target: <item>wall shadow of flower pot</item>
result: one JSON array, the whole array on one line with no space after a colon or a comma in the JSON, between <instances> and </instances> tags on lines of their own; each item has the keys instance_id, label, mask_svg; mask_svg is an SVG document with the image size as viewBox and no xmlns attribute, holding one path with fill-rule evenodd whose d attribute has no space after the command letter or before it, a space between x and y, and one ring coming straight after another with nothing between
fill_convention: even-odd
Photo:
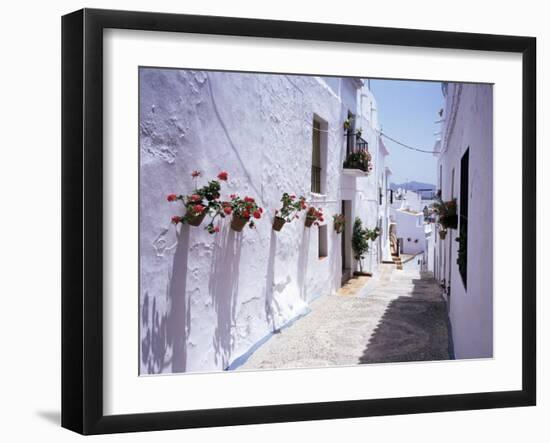
<instances>
[{"instance_id":1,"label":"wall shadow of flower pot","mask_svg":"<svg viewBox=\"0 0 550 443\"><path fill-rule=\"evenodd\" d=\"M187 341L190 331L190 310L189 299L186 293L188 253L189 249L189 227L181 224L181 228L177 236L177 244L173 258L172 271L168 281L167 296L168 301L166 308L157 304L157 299L163 299L164 295L150 296L146 291L142 296L141 313L141 359L146 373L151 374L161 373L171 366L172 373L185 372L187 368Z\"/></svg>"},{"instance_id":2,"label":"wall shadow of flower pot","mask_svg":"<svg viewBox=\"0 0 550 443\"><path fill-rule=\"evenodd\" d=\"M278 232L282 229L286 222L286 220L285 219L281 217L275 216L273 224L273 230Z\"/></svg>"},{"instance_id":3,"label":"wall shadow of flower pot","mask_svg":"<svg viewBox=\"0 0 550 443\"><path fill-rule=\"evenodd\" d=\"M226 369L231 360L235 339L233 335L235 331L240 268L242 241L242 236L237 236L232 229L222 229L219 236L216 240L212 257L209 284L209 291L217 319L213 340L213 345L215 353L215 362L220 369Z\"/></svg>"}]
</instances>

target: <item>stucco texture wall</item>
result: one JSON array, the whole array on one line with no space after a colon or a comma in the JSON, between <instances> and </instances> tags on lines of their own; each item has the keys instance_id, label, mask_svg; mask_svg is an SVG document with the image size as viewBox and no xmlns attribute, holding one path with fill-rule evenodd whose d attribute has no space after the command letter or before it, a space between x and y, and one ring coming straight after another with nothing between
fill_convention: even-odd
<instances>
[{"instance_id":1,"label":"stucco texture wall","mask_svg":"<svg viewBox=\"0 0 550 443\"><path fill-rule=\"evenodd\" d=\"M330 84L316 77L246 74L141 68L140 75L140 303L141 328L140 374L226 369L256 343L292 319L306 312L308 304L314 298L332 293L339 287L341 274L341 240L332 228L332 214L340 212L342 189L341 167L345 149L342 123L348 110L356 108L357 88L350 79L332 79ZM202 172L201 185L223 170L229 172L229 180L222 184L222 200L234 193L254 197L265 212L256 228L237 233L230 229L228 217L221 222L219 234L211 235L201 227L175 226L170 223L171 215L184 215L181 202L170 203L165 200L169 193L188 194L195 188L190 174L194 169ZM318 227L304 228L304 215L277 233L272 230L272 220L283 192L305 195L310 205L323 208L328 232L328 257L318 258ZM315 114L327 123L326 187L323 195L311 195L312 121Z\"/></svg>"}]
</instances>

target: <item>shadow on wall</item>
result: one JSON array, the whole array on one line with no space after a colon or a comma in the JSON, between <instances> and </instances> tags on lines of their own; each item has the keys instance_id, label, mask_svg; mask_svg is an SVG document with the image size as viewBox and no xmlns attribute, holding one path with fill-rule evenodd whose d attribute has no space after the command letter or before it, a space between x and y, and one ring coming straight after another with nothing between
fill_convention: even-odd
<instances>
[{"instance_id":1,"label":"shadow on wall","mask_svg":"<svg viewBox=\"0 0 550 443\"><path fill-rule=\"evenodd\" d=\"M306 281L307 266L309 251L311 230L315 228L312 227L308 228L304 226L304 231L300 245L298 260L297 275L297 280L300 293L300 298L305 302L307 297L306 285Z\"/></svg>"},{"instance_id":2,"label":"shadow on wall","mask_svg":"<svg viewBox=\"0 0 550 443\"><path fill-rule=\"evenodd\" d=\"M432 278L413 279L413 295L399 297L391 301L369 341L363 354L358 361L362 364L374 363L447 360L452 359L453 353L449 333L446 304L442 298L436 281Z\"/></svg>"},{"instance_id":3,"label":"shadow on wall","mask_svg":"<svg viewBox=\"0 0 550 443\"><path fill-rule=\"evenodd\" d=\"M271 330L275 331L276 329L274 312L275 310L279 311L279 307L277 301L274 297L274 286L275 282L274 278L275 274L275 260L277 245L277 237L274 230L271 230L271 235L267 270L266 275L265 298L265 310L267 323L271 325Z\"/></svg>"},{"instance_id":4,"label":"shadow on wall","mask_svg":"<svg viewBox=\"0 0 550 443\"><path fill-rule=\"evenodd\" d=\"M234 343L232 332L236 322L236 308L238 292L239 268L243 234L238 233L226 226L220 233L221 235L215 245L210 274L209 289L217 318L217 324L213 339L213 345L215 352L215 362L221 369L225 369L229 365Z\"/></svg>"},{"instance_id":5,"label":"shadow on wall","mask_svg":"<svg viewBox=\"0 0 550 443\"><path fill-rule=\"evenodd\" d=\"M141 340L141 358L148 374L160 373L171 364L173 372L182 372L186 371L187 357L186 346L190 325L190 313L189 302L186 292L187 270L189 238L189 225L182 225L178 237L178 241L173 260L172 273L167 290L168 300L166 313L161 315L156 306L156 302L154 298L149 315L149 295L145 293L141 312L142 330L147 329L146 335Z\"/></svg>"}]
</instances>

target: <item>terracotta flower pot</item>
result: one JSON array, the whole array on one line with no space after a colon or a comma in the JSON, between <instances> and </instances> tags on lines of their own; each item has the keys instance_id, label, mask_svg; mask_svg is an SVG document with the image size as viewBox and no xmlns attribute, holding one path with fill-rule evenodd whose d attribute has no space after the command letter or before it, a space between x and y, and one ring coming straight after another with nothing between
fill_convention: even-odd
<instances>
[{"instance_id":1,"label":"terracotta flower pot","mask_svg":"<svg viewBox=\"0 0 550 443\"><path fill-rule=\"evenodd\" d=\"M240 233L247 223L248 223L249 219L234 215L233 215L231 223L231 228L235 231Z\"/></svg>"},{"instance_id":2,"label":"terracotta flower pot","mask_svg":"<svg viewBox=\"0 0 550 443\"><path fill-rule=\"evenodd\" d=\"M284 218L276 216L273 223L273 230L278 231L280 231L283 227L286 222L286 221Z\"/></svg>"},{"instance_id":3,"label":"terracotta flower pot","mask_svg":"<svg viewBox=\"0 0 550 443\"><path fill-rule=\"evenodd\" d=\"M445 240L446 236L447 232L446 234L446 231L439 231L439 236L441 240Z\"/></svg>"},{"instance_id":4,"label":"terracotta flower pot","mask_svg":"<svg viewBox=\"0 0 550 443\"><path fill-rule=\"evenodd\" d=\"M186 223L192 226L199 226L202 222L206 216L207 210L205 209L201 214L197 215L192 214L188 211L185 216L185 219Z\"/></svg>"},{"instance_id":5,"label":"terracotta flower pot","mask_svg":"<svg viewBox=\"0 0 550 443\"><path fill-rule=\"evenodd\" d=\"M337 234L341 234L343 231L343 226L335 226L334 229L335 230Z\"/></svg>"},{"instance_id":6,"label":"terracotta flower pot","mask_svg":"<svg viewBox=\"0 0 550 443\"><path fill-rule=\"evenodd\" d=\"M305 226L308 228L310 228L314 222L315 220L315 219L307 217L306 216Z\"/></svg>"}]
</instances>

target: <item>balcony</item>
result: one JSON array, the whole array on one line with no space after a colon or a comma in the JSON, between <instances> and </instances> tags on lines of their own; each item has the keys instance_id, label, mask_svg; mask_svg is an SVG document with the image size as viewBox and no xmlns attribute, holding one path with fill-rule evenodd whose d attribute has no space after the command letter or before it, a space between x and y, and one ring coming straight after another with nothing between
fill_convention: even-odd
<instances>
[{"instance_id":1,"label":"balcony","mask_svg":"<svg viewBox=\"0 0 550 443\"><path fill-rule=\"evenodd\" d=\"M371 156L368 150L368 142L355 134L348 134L347 141L347 153L346 158L343 164L343 174L348 176L361 177L369 175L372 169L372 165Z\"/></svg>"}]
</instances>

